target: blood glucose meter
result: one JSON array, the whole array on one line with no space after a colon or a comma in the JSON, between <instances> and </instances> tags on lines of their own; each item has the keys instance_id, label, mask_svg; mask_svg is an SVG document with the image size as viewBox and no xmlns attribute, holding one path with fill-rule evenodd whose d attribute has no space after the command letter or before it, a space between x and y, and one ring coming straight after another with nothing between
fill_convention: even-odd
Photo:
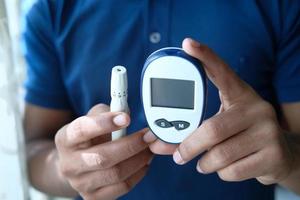
<instances>
[{"instance_id":1,"label":"blood glucose meter","mask_svg":"<svg viewBox=\"0 0 300 200\"><path fill-rule=\"evenodd\" d=\"M203 119L206 105L206 76L202 66L198 60L184 52L181 48L168 47L156 51L148 57L144 65L141 77L141 94L144 111L148 125L152 132L160 139L168 143L180 143L200 125Z\"/></svg>"}]
</instances>

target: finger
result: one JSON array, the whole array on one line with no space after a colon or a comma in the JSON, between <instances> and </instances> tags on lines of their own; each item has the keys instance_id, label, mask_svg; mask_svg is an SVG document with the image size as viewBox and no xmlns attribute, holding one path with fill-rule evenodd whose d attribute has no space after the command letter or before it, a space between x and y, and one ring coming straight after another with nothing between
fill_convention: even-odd
<instances>
[{"instance_id":1,"label":"finger","mask_svg":"<svg viewBox=\"0 0 300 200\"><path fill-rule=\"evenodd\" d=\"M149 147L151 151L155 154L164 155L172 155L178 146L178 145L166 143L166 142L159 140L154 141L156 142L151 143Z\"/></svg>"},{"instance_id":2,"label":"finger","mask_svg":"<svg viewBox=\"0 0 300 200\"><path fill-rule=\"evenodd\" d=\"M107 134L113 131L121 129L127 126L130 122L130 118L126 113L116 112L105 112L107 113L102 113L96 116L85 116L78 118L72 122L67 126L66 126L58 132L56 138L56 142L59 146L68 147L68 148L72 147L76 147L80 144L88 141L99 136Z\"/></svg>"},{"instance_id":3,"label":"finger","mask_svg":"<svg viewBox=\"0 0 300 200\"><path fill-rule=\"evenodd\" d=\"M135 134L128 135L130 136L123 137L118 140L111 141L100 145L94 146L84 151L80 154L81 158L77 158L82 161L81 165L86 171L90 171L109 168L137 154L147 148L148 144L143 141L143 136L149 129L143 129Z\"/></svg>"},{"instance_id":4,"label":"finger","mask_svg":"<svg viewBox=\"0 0 300 200\"><path fill-rule=\"evenodd\" d=\"M230 165L218 171L218 174L221 179L225 181L235 181L233 182L246 180L248 179L258 177L262 175L267 173L270 169L270 166L272 166L271 162L272 159L266 150L262 150L248 156L242 159L237 161Z\"/></svg>"},{"instance_id":5,"label":"finger","mask_svg":"<svg viewBox=\"0 0 300 200\"><path fill-rule=\"evenodd\" d=\"M110 107L108 105L104 104L98 104L94 106L88 111L87 115L89 116L98 115L105 112L109 112L110 111Z\"/></svg>"},{"instance_id":6,"label":"finger","mask_svg":"<svg viewBox=\"0 0 300 200\"><path fill-rule=\"evenodd\" d=\"M148 131L143 137L143 139L146 143L150 143L155 142L158 138L154 135L152 131Z\"/></svg>"},{"instance_id":7,"label":"finger","mask_svg":"<svg viewBox=\"0 0 300 200\"><path fill-rule=\"evenodd\" d=\"M178 164L183 164L187 162L198 155L211 148L217 144L238 133L246 129L251 126L253 115L245 111L244 111L242 107L233 107L228 110L217 115L203 122L201 126L181 143L178 148L173 155L174 161Z\"/></svg>"},{"instance_id":8,"label":"finger","mask_svg":"<svg viewBox=\"0 0 300 200\"><path fill-rule=\"evenodd\" d=\"M143 139L145 142L150 144L149 147L150 149L154 154L167 155L173 154L176 149L178 146L179 145L169 144L160 140L150 131L149 131L144 135Z\"/></svg>"},{"instance_id":9,"label":"finger","mask_svg":"<svg viewBox=\"0 0 300 200\"><path fill-rule=\"evenodd\" d=\"M149 165L153 157L153 155L148 148L138 154L126 160L111 168L103 170L99 170L85 173L77 177L73 182L73 187L79 191L88 193L96 190L104 186L114 184L125 180L134 174L146 165Z\"/></svg>"},{"instance_id":10,"label":"finger","mask_svg":"<svg viewBox=\"0 0 300 200\"><path fill-rule=\"evenodd\" d=\"M121 196L127 193L139 182L140 182L145 175L149 167L147 166L145 166L133 175L124 181L119 183L114 184L101 188L97 190L93 193L85 194L83 192L82 196L87 200L93 200L97 199L106 200L116 199Z\"/></svg>"},{"instance_id":11,"label":"finger","mask_svg":"<svg viewBox=\"0 0 300 200\"><path fill-rule=\"evenodd\" d=\"M249 129L218 144L212 148L206 153L200 159L197 164L197 168L199 172L204 173L211 173L219 170L228 166L234 162L243 158L260 150L264 147L265 143L264 137L263 139L264 133L263 135L264 130L259 127L254 127ZM257 138L261 138L258 141Z\"/></svg>"},{"instance_id":12,"label":"finger","mask_svg":"<svg viewBox=\"0 0 300 200\"><path fill-rule=\"evenodd\" d=\"M187 38L183 41L182 46L187 53L201 61L209 78L216 86L220 90L223 95L225 99L230 100L228 101L234 100L240 97L247 91L250 89L245 82L241 80L233 70L218 56L209 48L207 46L200 44L194 40L190 39L191 38Z\"/></svg>"}]
</instances>

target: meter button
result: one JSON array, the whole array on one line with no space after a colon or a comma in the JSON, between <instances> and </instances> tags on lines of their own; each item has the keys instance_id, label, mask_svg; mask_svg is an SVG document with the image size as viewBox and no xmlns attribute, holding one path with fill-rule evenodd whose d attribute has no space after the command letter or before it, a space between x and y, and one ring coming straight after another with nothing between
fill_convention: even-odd
<instances>
[{"instance_id":1,"label":"meter button","mask_svg":"<svg viewBox=\"0 0 300 200\"><path fill-rule=\"evenodd\" d=\"M179 130L183 130L189 127L190 125L191 124L185 121L173 121L170 123L172 123L175 128L175 129Z\"/></svg>"},{"instance_id":2,"label":"meter button","mask_svg":"<svg viewBox=\"0 0 300 200\"><path fill-rule=\"evenodd\" d=\"M160 127L163 128L168 128L174 126L172 124L165 119L159 119L155 121L155 124Z\"/></svg>"}]
</instances>

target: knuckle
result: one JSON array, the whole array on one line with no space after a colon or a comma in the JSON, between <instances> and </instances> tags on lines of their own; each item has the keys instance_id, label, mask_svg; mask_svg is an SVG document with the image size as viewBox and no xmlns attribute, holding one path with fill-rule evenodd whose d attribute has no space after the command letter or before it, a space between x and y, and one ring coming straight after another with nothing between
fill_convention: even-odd
<instances>
[{"instance_id":1,"label":"knuckle","mask_svg":"<svg viewBox=\"0 0 300 200\"><path fill-rule=\"evenodd\" d=\"M115 166L111 168L109 175L110 182L117 182L122 180L121 169L117 166Z\"/></svg>"},{"instance_id":2,"label":"knuckle","mask_svg":"<svg viewBox=\"0 0 300 200\"><path fill-rule=\"evenodd\" d=\"M54 141L57 147L61 146L62 144L62 139L61 132L60 131L56 133L55 136Z\"/></svg>"},{"instance_id":3,"label":"knuckle","mask_svg":"<svg viewBox=\"0 0 300 200\"><path fill-rule=\"evenodd\" d=\"M93 191L95 188L94 186L95 180L93 177L91 181L90 177L84 177L77 177L77 186L79 191L87 194Z\"/></svg>"},{"instance_id":4,"label":"knuckle","mask_svg":"<svg viewBox=\"0 0 300 200\"><path fill-rule=\"evenodd\" d=\"M95 155L94 158L94 162L97 168L100 169L105 169L111 166L109 166L110 163L108 159L104 154L105 153L99 153Z\"/></svg>"},{"instance_id":5,"label":"knuckle","mask_svg":"<svg viewBox=\"0 0 300 200\"><path fill-rule=\"evenodd\" d=\"M220 138L220 134L222 127L223 126L219 123L216 123L216 122L212 120L209 120L207 121L203 124L204 128L207 132L207 137L209 138L207 138L210 143L214 143L214 142L219 140Z\"/></svg>"},{"instance_id":6,"label":"knuckle","mask_svg":"<svg viewBox=\"0 0 300 200\"><path fill-rule=\"evenodd\" d=\"M67 159L63 159L65 158L59 160L59 164L58 166L60 171L62 175L68 178L73 178L81 174L83 170L83 166L78 165L78 163L70 162L71 161L75 159L70 157L69 155L65 155L65 157L69 156L69 158Z\"/></svg>"},{"instance_id":7,"label":"knuckle","mask_svg":"<svg viewBox=\"0 0 300 200\"><path fill-rule=\"evenodd\" d=\"M72 180L71 182L70 180L70 185L77 191L82 192L86 192L82 189L84 188L84 183L82 181L78 180Z\"/></svg>"},{"instance_id":8,"label":"knuckle","mask_svg":"<svg viewBox=\"0 0 300 200\"><path fill-rule=\"evenodd\" d=\"M213 152L213 157L216 163L220 165L226 164L230 162L232 158L230 151L227 148L223 147L218 147L220 148L216 148L211 151L213 151L212 154Z\"/></svg>"},{"instance_id":9,"label":"knuckle","mask_svg":"<svg viewBox=\"0 0 300 200\"><path fill-rule=\"evenodd\" d=\"M75 136L71 138L80 138L85 136L85 132L84 129L86 128L84 128L88 121L88 117L84 116L80 117L76 119L72 122L70 126L71 126L72 135Z\"/></svg>"},{"instance_id":10,"label":"knuckle","mask_svg":"<svg viewBox=\"0 0 300 200\"><path fill-rule=\"evenodd\" d=\"M108 111L109 110L109 106L103 103L101 103L97 105L97 108L103 110L107 110Z\"/></svg>"},{"instance_id":11,"label":"knuckle","mask_svg":"<svg viewBox=\"0 0 300 200\"><path fill-rule=\"evenodd\" d=\"M65 128L64 126L63 128L62 128L55 134L54 139L55 145L58 147L63 146L65 141L64 142L63 136Z\"/></svg>"},{"instance_id":12,"label":"knuckle","mask_svg":"<svg viewBox=\"0 0 300 200\"><path fill-rule=\"evenodd\" d=\"M73 169L70 167L71 166L64 163L63 163L59 165L59 168L62 174L66 177L71 177L73 174Z\"/></svg>"},{"instance_id":13,"label":"knuckle","mask_svg":"<svg viewBox=\"0 0 300 200\"><path fill-rule=\"evenodd\" d=\"M89 111L87 115L92 115L97 113L97 114L105 112L108 112L110 110L108 105L101 103L99 104L98 104L92 107Z\"/></svg>"},{"instance_id":14,"label":"knuckle","mask_svg":"<svg viewBox=\"0 0 300 200\"><path fill-rule=\"evenodd\" d=\"M90 184L85 182L86 183L82 183L80 186L80 188L81 186L80 191L87 193L91 192L92 190L92 188Z\"/></svg>"},{"instance_id":15,"label":"knuckle","mask_svg":"<svg viewBox=\"0 0 300 200\"><path fill-rule=\"evenodd\" d=\"M93 180L88 180L87 177L76 177L69 181L71 186L77 191L81 193L88 194L94 190L93 183L94 185L93 181L94 182Z\"/></svg>"},{"instance_id":16,"label":"knuckle","mask_svg":"<svg viewBox=\"0 0 300 200\"><path fill-rule=\"evenodd\" d=\"M127 144L126 142L125 148L126 152L127 152L131 155L137 153L140 149L140 145L135 143L128 142Z\"/></svg>"}]
</instances>

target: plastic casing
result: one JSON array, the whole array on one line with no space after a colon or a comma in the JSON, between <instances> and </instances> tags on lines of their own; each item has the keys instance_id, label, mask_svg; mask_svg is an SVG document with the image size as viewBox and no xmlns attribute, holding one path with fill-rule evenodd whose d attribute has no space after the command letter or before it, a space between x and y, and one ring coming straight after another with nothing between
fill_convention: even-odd
<instances>
[{"instance_id":1,"label":"plastic casing","mask_svg":"<svg viewBox=\"0 0 300 200\"><path fill-rule=\"evenodd\" d=\"M184 52L181 48L172 47L168 47L156 51L148 57L144 65L141 76L141 98L147 122L150 129L156 136L165 142L175 144L180 143L196 129L197 129L203 120L206 106L206 76L202 66L198 60ZM178 80L189 80L195 82L194 89L194 109L171 108L167 107L155 107L151 105L151 78L177 79ZM186 121L190 123L189 127L183 130L177 130L173 127L169 128L162 128L156 125L155 121L162 118L168 121Z\"/></svg>"}]
</instances>

